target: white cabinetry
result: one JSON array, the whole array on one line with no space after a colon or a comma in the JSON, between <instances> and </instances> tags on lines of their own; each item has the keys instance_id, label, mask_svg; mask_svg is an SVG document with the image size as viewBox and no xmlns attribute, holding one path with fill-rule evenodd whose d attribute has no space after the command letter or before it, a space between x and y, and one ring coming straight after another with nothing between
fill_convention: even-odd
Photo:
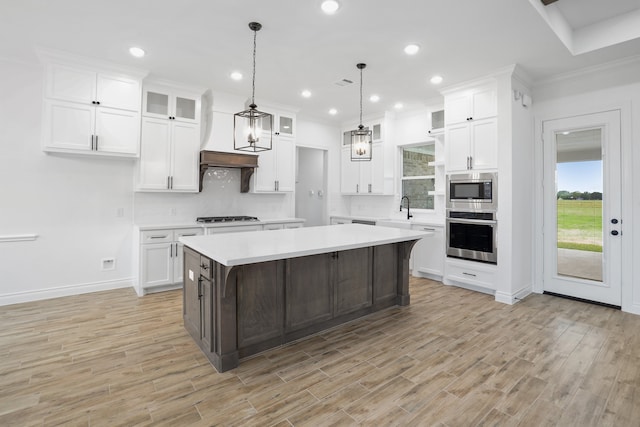
<instances>
[{"instance_id":1,"label":"white cabinetry","mask_svg":"<svg viewBox=\"0 0 640 427\"><path fill-rule=\"evenodd\" d=\"M484 264L476 262L447 258L445 265L445 276L443 282L450 285L456 285L488 293L492 293L496 288L496 277L497 267L493 265Z\"/></svg>"},{"instance_id":2,"label":"white cabinetry","mask_svg":"<svg viewBox=\"0 0 640 427\"><path fill-rule=\"evenodd\" d=\"M175 86L151 84L144 87L141 147L141 153L138 165L138 176L137 191L199 192L198 180L200 141L200 126L201 90L195 89L190 92Z\"/></svg>"},{"instance_id":3,"label":"white cabinetry","mask_svg":"<svg viewBox=\"0 0 640 427\"><path fill-rule=\"evenodd\" d=\"M446 170L451 171L497 169L497 120L496 115L497 107L495 83L474 88L445 94L446 147Z\"/></svg>"},{"instance_id":4,"label":"white cabinetry","mask_svg":"<svg viewBox=\"0 0 640 427\"><path fill-rule=\"evenodd\" d=\"M43 126L43 151L61 152L103 156L135 157L139 156L141 80L144 73L133 75L107 69L92 68L85 64L79 65L56 62L47 62L45 69L45 92Z\"/></svg>"},{"instance_id":5,"label":"white cabinetry","mask_svg":"<svg viewBox=\"0 0 640 427\"><path fill-rule=\"evenodd\" d=\"M287 222L285 223L267 223L263 225L263 230L274 230L289 229L302 228L304 224L303 222Z\"/></svg>"},{"instance_id":6,"label":"white cabinetry","mask_svg":"<svg viewBox=\"0 0 640 427\"><path fill-rule=\"evenodd\" d=\"M341 166L341 190L342 194L358 195L369 194L384 194L384 155L382 143L376 143L372 145L372 161L351 161L351 156L350 147L346 147L342 149Z\"/></svg>"},{"instance_id":7,"label":"white cabinetry","mask_svg":"<svg viewBox=\"0 0 640 427\"><path fill-rule=\"evenodd\" d=\"M258 160L258 168L254 171L253 179L252 192L257 193L266 193L293 192L295 188L295 115L291 113L268 111L274 115L274 128L272 144L272 150L260 152ZM265 121L263 125L263 130L267 135L270 129Z\"/></svg>"},{"instance_id":8,"label":"white cabinetry","mask_svg":"<svg viewBox=\"0 0 640 427\"><path fill-rule=\"evenodd\" d=\"M157 287L167 287L182 283L183 279L183 245L178 241L181 236L203 235L203 229L194 227L181 229L161 229L140 231L139 242L139 261L138 294L142 295L152 288Z\"/></svg>"},{"instance_id":9,"label":"white cabinetry","mask_svg":"<svg viewBox=\"0 0 640 427\"><path fill-rule=\"evenodd\" d=\"M444 272L445 246L444 229L443 225L430 225L412 224L410 229L431 232L432 234L423 238L417 242L412 251L412 260L413 264L412 271L412 275L416 277L427 277L439 280L442 279Z\"/></svg>"},{"instance_id":10,"label":"white cabinetry","mask_svg":"<svg viewBox=\"0 0 640 427\"><path fill-rule=\"evenodd\" d=\"M343 142L341 156L341 193L345 195L380 195L393 193L393 168L388 157L385 152L385 145L390 143L386 141L390 119L387 115L375 120L363 121L363 127L372 130L372 159L368 161L351 161L351 146L350 131L357 128L357 125L350 126L343 133Z\"/></svg>"}]
</instances>

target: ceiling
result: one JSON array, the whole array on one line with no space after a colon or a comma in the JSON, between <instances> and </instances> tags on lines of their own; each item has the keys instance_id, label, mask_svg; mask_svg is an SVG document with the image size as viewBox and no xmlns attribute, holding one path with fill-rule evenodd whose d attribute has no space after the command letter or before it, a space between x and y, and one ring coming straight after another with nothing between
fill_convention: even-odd
<instances>
[{"instance_id":1,"label":"ceiling","mask_svg":"<svg viewBox=\"0 0 640 427\"><path fill-rule=\"evenodd\" d=\"M340 0L341 8L333 15L324 15L320 9L321 0L184 0L179 2L164 0L21 0L4 2L0 16L0 56L35 62L34 46L56 49L146 69L156 76L202 86L218 91L249 97L251 93L251 59L253 34L248 27L249 22L258 21L264 26L257 35L256 104L266 101L289 105L299 110L299 115L337 123L357 119L359 104L359 73L355 63L364 62L368 65L364 72L364 116L392 109L400 101L405 110L438 102L440 88L483 76L512 64L520 64L535 81L555 75L638 54L640 50L640 39L631 39L576 55L572 54L550 25L538 0L459 0L455 1L397 0L387 2L366 0ZM618 10L632 14L639 9L637 0L580 0L580 8L569 4L579 0L560 0L545 8L564 8L574 26L590 25L606 11ZM145 58L137 59L127 54L133 44L147 51ZM421 50L414 56L407 56L402 49L409 43L420 44ZM444 82L438 87L428 81L435 73L443 76ZM228 75L233 71L241 71L245 77L242 81L232 81ZM341 86L334 84L342 79L353 80L353 85ZM380 102L372 103L367 99L373 92L380 96ZM312 91L312 97L301 98L302 89ZM334 117L326 113L331 107L339 111Z\"/></svg>"}]
</instances>

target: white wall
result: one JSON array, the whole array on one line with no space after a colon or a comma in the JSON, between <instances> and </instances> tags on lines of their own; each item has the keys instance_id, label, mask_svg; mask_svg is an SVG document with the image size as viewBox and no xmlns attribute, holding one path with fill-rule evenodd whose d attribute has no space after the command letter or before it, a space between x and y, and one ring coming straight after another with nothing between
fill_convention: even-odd
<instances>
[{"instance_id":1,"label":"white wall","mask_svg":"<svg viewBox=\"0 0 640 427\"><path fill-rule=\"evenodd\" d=\"M37 64L18 63L7 59L0 59L0 115L2 122L0 129L0 237L32 233L39 235L35 241L15 242L0 242L0 305L31 300L131 285L131 248L133 208L133 161L129 159L114 159L47 155L41 150L40 137L42 110L42 67ZM116 258L115 270L102 271L102 258Z\"/></svg>"},{"instance_id":2,"label":"white wall","mask_svg":"<svg viewBox=\"0 0 640 427\"><path fill-rule=\"evenodd\" d=\"M640 220L640 195L637 190L640 180L640 169L634 165L640 164L640 151L638 147L640 130L640 58L636 57L618 63L587 70L581 74L573 74L551 80L537 86L534 90L533 95L536 120L536 141L540 140L542 121L546 120L614 109L621 109L622 177L623 220L622 298L622 310L640 314L640 227L634 227ZM536 232L536 258L542 259L541 212L539 208L536 214L537 223ZM534 291L542 292L542 266L537 264ZM537 159L536 166L537 179L541 180L542 172L541 150L536 150Z\"/></svg>"}]
</instances>

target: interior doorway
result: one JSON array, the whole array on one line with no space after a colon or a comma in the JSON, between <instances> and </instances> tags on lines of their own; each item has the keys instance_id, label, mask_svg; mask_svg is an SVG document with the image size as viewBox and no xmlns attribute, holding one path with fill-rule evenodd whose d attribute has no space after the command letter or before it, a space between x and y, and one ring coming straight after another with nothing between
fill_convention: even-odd
<instances>
[{"instance_id":1,"label":"interior doorway","mask_svg":"<svg viewBox=\"0 0 640 427\"><path fill-rule=\"evenodd\" d=\"M616 110L547 121L543 122L544 156L544 291L618 306L621 305L621 221L622 198L621 194L620 111Z\"/></svg>"},{"instance_id":2,"label":"interior doorway","mask_svg":"<svg viewBox=\"0 0 640 427\"><path fill-rule=\"evenodd\" d=\"M325 225L328 224L327 217L327 202L326 198L327 180L327 150L307 147L297 147L295 202L295 217L305 219L305 227Z\"/></svg>"}]
</instances>

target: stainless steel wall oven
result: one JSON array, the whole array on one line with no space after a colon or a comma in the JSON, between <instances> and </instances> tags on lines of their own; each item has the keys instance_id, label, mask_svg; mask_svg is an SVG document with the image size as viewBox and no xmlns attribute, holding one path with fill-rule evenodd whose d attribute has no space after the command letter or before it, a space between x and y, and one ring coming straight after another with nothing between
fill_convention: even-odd
<instances>
[{"instance_id":1,"label":"stainless steel wall oven","mask_svg":"<svg viewBox=\"0 0 640 427\"><path fill-rule=\"evenodd\" d=\"M497 223L496 219L497 203L497 174L490 172L466 172L447 175L447 194L446 203L447 211L446 220L447 256L464 259L495 264L497 263Z\"/></svg>"},{"instance_id":2,"label":"stainless steel wall oven","mask_svg":"<svg viewBox=\"0 0 640 427\"><path fill-rule=\"evenodd\" d=\"M448 210L446 221L447 247L447 256L495 264L497 261L497 249L496 245L497 237L497 223L494 212L481 212L459 211Z\"/></svg>"}]
</instances>

